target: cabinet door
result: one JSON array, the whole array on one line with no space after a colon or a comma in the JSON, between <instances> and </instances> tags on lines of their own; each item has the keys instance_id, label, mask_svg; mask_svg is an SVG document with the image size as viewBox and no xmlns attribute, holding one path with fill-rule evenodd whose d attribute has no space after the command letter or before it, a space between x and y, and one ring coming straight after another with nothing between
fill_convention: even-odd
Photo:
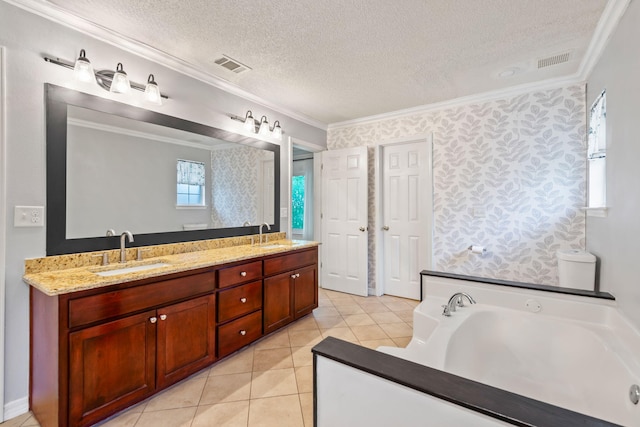
<instances>
[{"instance_id":1,"label":"cabinet door","mask_svg":"<svg viewBox=\"0 0 640 427\"><path fill-rule=\"evenodd\" d=\"M157 334L157 388L163 388L191 374L212 363L215 358L215 295L212 294L162 308L157 310L158 325Z\"/></svg>"},{"instance_id":2,"label":"cabinet door","mask_svg":"<svg viewBox=\"0 0 640 427\"><path fill-rule=\"evenodd\" d=\"M293 303L293 272L288 272L264 279L264 302L263 307L264 321L263 325L265 334L277 329L289 323L294 320Z\"/></svg>"},{"instance_id":3,"label":"cabinet door","mask_svg":"<svg viewBox=\"0 0 640 427\"><path fill-rule=\"evenodd\" d=\"M317 268L315 264L298 270L296 272L296 276L294 284L294 297L295 317L296 319L309 313L318 306Z\"/></svg>"},{"instance_id":4,"label":"cabinet door","mask_svg":"<svg viewBox=\"0 0 640 427\"><path fill-rule=\"evenodd\" d=\"M155 310L73 332L69 336L70 365L69 402L70 425L89 425L150 395L155 389L156 326L152 321L155 317Z\"/></svg>"}]
</instances>

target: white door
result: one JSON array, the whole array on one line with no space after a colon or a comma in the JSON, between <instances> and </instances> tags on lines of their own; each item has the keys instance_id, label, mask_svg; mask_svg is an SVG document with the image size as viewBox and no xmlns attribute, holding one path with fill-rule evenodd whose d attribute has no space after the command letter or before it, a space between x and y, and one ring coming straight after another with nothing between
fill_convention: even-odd
<instances>
[{"instance_id":1,"label":"white door","mask_svg":"<svg viewBox=\"0 0 640 427\"><path fill-rule=\"evenodd\" d=\"M429 228L431 203L425 203L431 196L429 143L426 139L414 142L388 145L382 147L382 195L383 285L384 293L397 296L414 299L420 299L420 271L429 267L428 258L431 249Z\"/></svg>"},{"instance_id":2,"label":"white door","mask_svg":"<svg viewBox=\"0 0 640 427\"><path fill-rule=\"evenodd\" d=\"M322 288L364 296L368 295L368 283L367 265L368 243L367 222L368 218L367 205L368 181L367 146L323 152L322 163L322 236Z\"/></svg>"}]
</instances>

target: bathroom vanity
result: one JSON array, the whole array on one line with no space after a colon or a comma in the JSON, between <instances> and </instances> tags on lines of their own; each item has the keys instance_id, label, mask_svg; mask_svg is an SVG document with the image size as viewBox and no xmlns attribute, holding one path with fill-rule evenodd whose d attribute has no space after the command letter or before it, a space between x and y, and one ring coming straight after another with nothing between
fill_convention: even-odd
<instances>
[{"instance_id":1,"label":"bathroom vanity","mask_svg":"<svg viewBox=\"0 0 640 427\"><path fill-rule=\"evenodd\" d=\"M262 337L311 312L318 305L318 247L314 242L294 242L288 245L254 246L235 247L163 256L159 268L111 276L101 276L96 274L110 267L82 267L25 275L25 281L31 284L31 380L30 385L31 409L42 426L85 426L93 424L173 384Z\"/></svg>"}]
</instances>

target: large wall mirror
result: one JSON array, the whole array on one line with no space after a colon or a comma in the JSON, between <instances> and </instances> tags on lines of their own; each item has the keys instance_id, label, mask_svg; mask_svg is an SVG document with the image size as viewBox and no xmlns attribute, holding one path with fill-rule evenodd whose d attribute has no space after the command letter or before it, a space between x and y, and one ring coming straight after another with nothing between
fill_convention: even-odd
<instances>
[{"instance_id":1,"label":"large wall mirror","mask_svg":"<svg viewBox=\"0 0 640 427\"><path fill-rule=\"evenodd\" d=\"M132 246L142 246L254 234L258 232L258 224L269 223L272 232L279 231L280 146L260 140L52 85L47 85L47 255L54 255L119 248L119 233L129 229L136 239ZM116 237L105 236L109 229L115 230Z\"/></svg>"}]
</instances>

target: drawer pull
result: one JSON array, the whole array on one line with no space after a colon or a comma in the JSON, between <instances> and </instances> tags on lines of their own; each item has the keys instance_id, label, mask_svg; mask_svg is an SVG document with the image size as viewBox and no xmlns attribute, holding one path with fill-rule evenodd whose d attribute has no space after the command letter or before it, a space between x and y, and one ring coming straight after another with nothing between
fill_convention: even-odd
<instances>
[{"instance_id":1,"label":"drawer pull","mask_svg":"<svg viewBox=\"0 0 640 427\"><path fill-rule=\"evenodd\" d=\"M292 274L291 277L293 279L297 278L296 277L296 274Z\"/></svg>"},{"instance_id":2,"label":"drawer pull","mask_svg":"<svg viewBox=\"0 0 640 427\"><path fill-rule=\"evenodd\" d=\"M300 275L298 272L296 275L296 278L299 278L300 276Z\"/></svg>"},{"instance_id":3,"label":"drawer pull","mask_svg":"<svg viewBox=\"0 0 640 427\"><path fill-rule=\"evenodd\" d=\"M162 314L161 316L160 314L160 320L164 321L165 320L167 319L167 315L166 314Z\"/></svg>"},{"instance_id":4,"label":"drawer pull","mask_svg":"<svg viewBox=\"0 0 640 427\"><path fill-rule=\"evenodd\" d=\"M151 323L156 323L157 321L157 317L152 317L149 319Z\"/></svg>"},{"instance_id":5,"label":"drawer pull","mask_svg":"<svg viewBox=\"0 0 640 427\"><path fill-rule=\"evenodd\" d=\"M247 276L247 272L246 271L243 271L239 274L243 277L246 277Z\"/></svg>"},{"instance_id":6,"label":"drawer pull","mask_svg":"<svg viewBox=\"0 0 640 427\"><path fill-rule=\"evenodd\" d=\"M240 299L241 303L243 303L243 304L247 302L247 298L244 298L244 297Z\"/></svg>"},{"instance_id":7,"label":"drawer pull","mask_svg":"<svg viewBox=\"0 0 640 427\"><path fill-rule=\"evenodd\" d=\"M247 335L246 334L246 330L240 330L239 334L243 336Z\"/></svg>"}]
</instances>

